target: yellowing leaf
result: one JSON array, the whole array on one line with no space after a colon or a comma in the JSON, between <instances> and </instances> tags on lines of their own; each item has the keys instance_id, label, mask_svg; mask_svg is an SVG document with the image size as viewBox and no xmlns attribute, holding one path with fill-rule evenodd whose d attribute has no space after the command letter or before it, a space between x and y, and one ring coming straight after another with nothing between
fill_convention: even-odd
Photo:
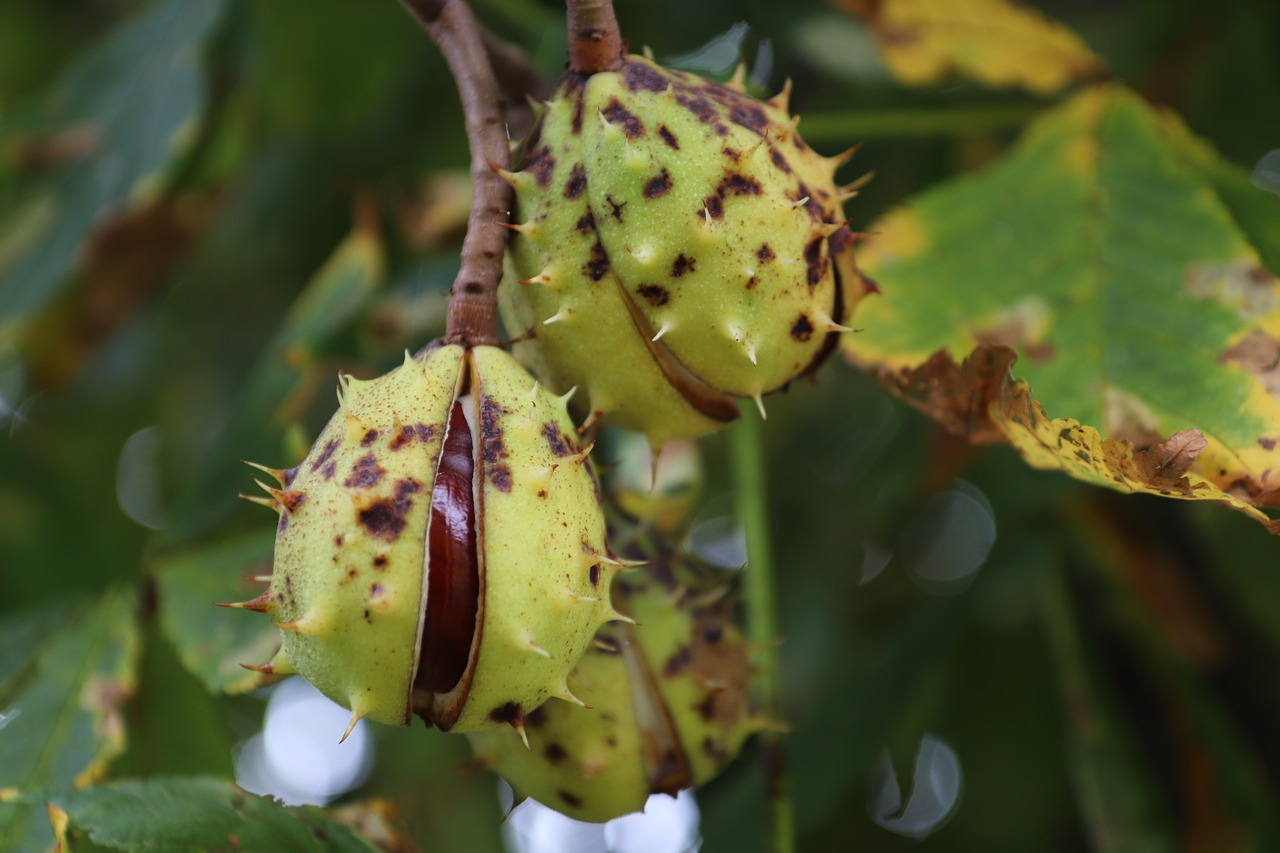
<instances>
[{"instance_id":1,"label":"yellowing leaf","mask_svg":"<svg viewBox=\"0 0 1280 853\"><path fill-rule=\"evenodd\" d=\"M1097 77L1103 71L1103 63L1072 31L1034 11L1005 0L840 0L840 5L865 19L874 31L891 73L907 86L933 84L954 75L968 77L992 88L1021 87L1042 94L1052 93L1077 80Z\"/></svg>"},{"instance_id":2,"label":"yellowing leaf","mask_svg":"<svg viewBox=\"0 0 1280 853\"><path fill-rule=\"evenodd\" d=\"M1273 522L1254 506L1222 490L1191 469L1208 444L1204 436L1196 429L1187 429L1140 450L1124 438L1104 438L1097 429L1070 418L1049 418L1033 397L1028 382L1012 378L1010 370L1017 356L1010 346L978 346L959 366L945 351L939 351L918 367L898 369L878 367L871 372L904 400L938 419L948 429L977 443L1010 443L1032 466L1041 469L1060 470L1080 480L1124 492L1157 494L1178 499L1217 501L1252 516L1280 533L1280 522Z\"/></svg>"},{"instance_id":3,"label":"yellowing leaf","mask_svg":"<svg viewBox=\"0 0 1280 853\"><path fill-rule=\"evenodd\" d=\"M1114 488L1225 502L1265 521L1256 507L1277 505L1280 483L1280 288L1242 228L1280 228L1280 204L1252 205L1246 222L1217 194L1224 167L1171 116L1158 113L1125 89L1102 86L1087 90L1037 121L1010 153L988 170L946 183L872 225L859 262L884 293L858 307L860 334L846 336L846 353L903 395L974 440L1010 442L1033 466L1059 468L1080 479ZM1003 345L1019 352L1016 370L991 361ZM944 350L967 362L960 370L939 361Z\"/></svg>"}]
</instances>

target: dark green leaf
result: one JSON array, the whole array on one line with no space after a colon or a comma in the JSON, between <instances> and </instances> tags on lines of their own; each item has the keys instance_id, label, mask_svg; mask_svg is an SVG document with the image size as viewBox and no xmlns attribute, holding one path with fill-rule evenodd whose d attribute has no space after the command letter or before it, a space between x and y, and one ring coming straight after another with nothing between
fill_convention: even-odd
<instances>
[{"instance_id":1,"label":"dark green leaf","mask_svg":"<svg viewBox=\"0 0 1280 853\"><path fill-rule=\"evenodd\" d=\"M70 828L86 833L92 842L115 850L143 850L165 853L235 850L268 853L368 853L375 849L348 827L327 818L321 810L312 808L286 808L269 799L254 796L223 780L197 777L114 783L54 796L52 803L67 814Z\"/></svg>"}]
</instances>

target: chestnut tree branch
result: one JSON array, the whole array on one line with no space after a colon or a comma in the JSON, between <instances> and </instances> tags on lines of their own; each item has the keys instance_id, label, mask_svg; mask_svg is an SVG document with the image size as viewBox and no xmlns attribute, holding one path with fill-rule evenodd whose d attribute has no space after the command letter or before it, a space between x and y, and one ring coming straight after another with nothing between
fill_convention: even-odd
<instances>
[{"instance_id":1,"label":"chestnut tree branch","mask_svg":"<svg viewBox=\"0 0 1280 853\"><path fill-rule=\"evenodd\" d=\"M624 45L613 9L612 0L566 0L568 23L569 51L569 70L574 73L588 75L603 71L617 70L624 62Z\"/></svg>"},{"instance_id":2,"label":"chestnut tree branch","mask_svg":"<svg viewBox=\"0 0 1280 853\"><path fill-rule=\"evenodd\" d=\"M470 345L497 345L497 285L502 273L503 254L507 235L503 226L508 220L513 197L511 187L496 171L511 167L502 95L489 60L480 30L468 6L461 0L400 0L421 23L440 48L458 86L470 151L473 200L462 250L460 268L452 288L446 327L446 341Z\"/></svg>"}]
</instances>

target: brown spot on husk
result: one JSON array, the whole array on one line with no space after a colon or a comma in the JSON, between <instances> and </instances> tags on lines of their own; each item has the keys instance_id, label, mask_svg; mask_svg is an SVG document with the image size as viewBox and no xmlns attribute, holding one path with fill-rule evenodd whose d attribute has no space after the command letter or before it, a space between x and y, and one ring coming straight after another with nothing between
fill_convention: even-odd
<instances>
[{"instance_id":1,"label":"brown spot on husk","mask_svg":"<svg viewBox=\"0 0 1280 853\"><path fill-rule=\"evenodd\" d=\"M610 268L610 262L601 241L597 239L592 247L588 261L582 267L583 273L594 282L600 281L608 272Z\"/></svg>"},{"instance_id":2,"label":"brown spot on husk","mask_svg":"<svg viewBox=\"0 0 1280 853\"><path fill-rule=\"evenodd\" d=\"M488 716L491 721L501 724L515 725L520 724L525 720L525 716L523 712L520 704L513 701L509 701L491 710Z\"/></svg>"},{"instance_id":3,"label":"brown spot on husk","mask_svg":"<svg viewBox=\"0 0 1280 853\"><path fill-rule=\"evenodd\" d=\"M665 195L670 191L672 184L671 176L667 170L663 169L660 174L648 180L643 187L643 196L647 199L654 199L659 198Z\"/></svg>"},{"instance_id":4,"label":"brown spot on husk","mask_svg":"<svg viewBox=\"0 0 1280 853\"><path fill-rule=\"evenodd\" d=\"M483 461L487 476L494 487L504 492L509 492L511 488L511 472L505 461L509 455L504 443L503 430L500 422L505 410L491 397L482 395L480 409L480 437Z\"/></svg>"},{"instance_id":5,"label":"brown spot on husk","mask_svg":"<svg viewBox=\"0 0 1280 853\"><path fill-rule=\"evenodd\" d=\"M792 168L781 152L772 146L769 147L771 160L779 170L786 174L792 173Z\"/></svg>"},{"instance_id":6,"label":"brown spot on husk","mask_svg":"<svg viewBox=\"0 0 1280 853\"><path fill-rule=\"evenodd\" d=\"M373 453L369 453L357 460L350 475L343 483L348 488L370 488L377 485L385 474L385 470L379 465L376 457Z\"/></svg>"},{"instance_id":7,"label":"brown spot on husk","mask_svg":"<svg viewBox=\"0 0 1280 853\"><path fill-rule=\"evenodd\" d=\"M575 228L579 234L588 235L596 230L594 218L592 213L589 209L580 217L575 226Z\"/></svg>"},{"instance_id":8,"label":"brown spot on husk","mask_svg":"<svg viewBox=\"0 0 1280 853\"><path fill-rule=\"evenodd\" d=\"M677 278L682 276L687 272L694 272L696 269L696 258L692 258L681 253L674 259L671 270L671 276Z\"/></svg>"},{"instance_id":9,"label":"brown spot on husk","mask_svg":"<svg viewBox=\"0 0 1280 853\"><path fill-rule=\"evenodd\" d=\"M563 78L562 85L564 97L572 99L574 103L574 110L571 119L571 133L577 135L581 133L583 122L583 113L584 105L583 92L586 80L583 76L570 73Z\"/></svg>"},{"instance_id":10,"label":"brown spot on husk","mask_svg":"<svg viewBox=\"0 0 1280 853\"><path fill-rule=\"evenodd\" d=\"M689 110L699 121L705 124L715 124L718 120L718 114L713 104L705 98L679 91L676 95L677 103Z\"/></svg>"},{"instance_id":11,"label":"brown spot on husk","mask_svg":"<svg viewBox=\"0 0 1280 853\"><path fill-rule=\"evenodd\" d=\"M805 246L804 257L807 268L807 282L810 288L820 284L827 272L829 261L822 253L822 248L824 241L822 237L816 237Z\"/></svg>"},{"instance_id":12,"label":"brown spot on husk","mask_svg":"<svg viewBox=\"0 0 1280 853\"><path fill-rule=\"evenodd\" d=\"M723 218L724 212L722 198L718 195L714 195L706 198L703 204L703 210L713 219L717 220Z\"/></svg>"},{"instance_id":13,"label":"brown spot on husk","mask_svg":"<svg viewBox=\"0 0 1280 853\"><path fill-rule=\"evenodd\" d=\"M637 292L655 306L662 306L667 304L670 299L670 295L666 288L655 284L643 284L638 286Z\"/></svg>"},{"instance_id":14,"label":"brown spot on husk","mask_svg":"<svg viewBox=\"0 0 1280 853\"><path fill-rule=\"evenodd\" d=\"M543 145L533 150L529 155L525 164L525 170L533 174L539 186L544 189L548 187L554 174L556 161L549 147Z\"/></svg>"},{"instance_id":15,"label":"brown spot on husk","mask_svg":"<svg viewBox=\"0 0 1280 853\"><path fill-rule=\"evenodd\" d=\"M584 167L581 163L577 163L572 167L570 175L565 184L564 191L564 198L570 200L574 200L580 197L585 190L587 179Z\"/></svg>"},{"instance_id":16,"label":"brown spot on husk","mask_svg":"<svg viewBox=\"0 0 1280 853\"><path fill-rule=\"evenodd\" d=\"M544 424L542 431L554 455L558 457L563 457L576 454L582 449L571 436L567 436L553 420Z\"/></svg>"},{"instance_id":17,"label":"brown spot on husk","mask_svg":"<svg viewBox=\"0 0 1280 853\"><path fill-rule=\"evenodd\" d=\"M359 522L369 534L388 541L395 541L406 525L405 518L414 504L411 496L423 490L422 483L410 477L398 480L395 485L394 498L382 498L360 510L357 517ZM378 558L374 558L374 565L379 566Z\"/></svg>"},{"instance_id":18,"label":"brown spot on husk","mask_svg":"<svg viewBox=\"0 0 1280 853\"><path fill-rule=\"evenodd\" d=\"M588 575L590 584L594 587L598 587L600 576L600 566L597 564L593 564L589 569Z\"/></svg>"},{"instance_id":19,"label":"brown spot on husk","mask_svg":"<svg viewBox=\"0 0 1280 853\"><path fill-rule=\"evenodd\" d=\"M756 180L738 173L732 173L725 176L717 188L717 195L723 198L731 196L737 197L744 196L756 196L762 194L762 187Z\"/></svg>"},{"instance_id":20,"label":"brown spot on husk","mask_svg":"<svg viewBox=\"0 0 1280 853\"><path fill-rule=\"evenodd\" d=\"M601 112L607 122L620 125L628 139L634 140L644 135L646 131L643 122L626 108L617 98L613 97Z\"/></svg>"},{"instance_id":21,"label":"brown spot on husk","mask_svg":"<svg viewBox=\"0 0 1280 853\"><path fill-rule=\"evenodd\" d=\"M814 331L814 328L807 315L800 315L791 328L790 334L793 339L800 342L807 342L811 337Z\"/></svg>"},{"instance_id":22,"label":"brown spot on husk","mask_svg":"<svg viewBox=\"0 0 1280 853\"><path fill-rule=\"evenodd\" d=\"M567 757L567 753L561 745L554 743L547 745L544 751L545 758L553 765L558 764Z\"/></svg>"},{"instance_id":23,"label":"brown spot on husk","mask_svg":"<svg viewBox=\"0 0 1280 853\"><path fill-rule=\"evenodd\" d=\"M659 126L658 133L664 142L673 150L680 150L679 140L670 129L664 124Z\"/></svg>"},{"instance_id":24,"label":"brown spot on husk","mask_svg":"<svg viewBox=\"0 0 1280 853\"><path fill-rule=\"evenodd\" d=\"M770 246L766 243L760 246L756 252L757 259L762 263L768 263L775 259L776 255Z\"/></svg>"},{"instance_id":25,"label":"brown spot on husk","mask_svg":"<svg viewBox=\"0 0 1280 853\"><path fill-rule=\"evenodd\" d=\"M658 93L665 92L670 83L669 79L658 70L645 63L631 61L624 64L621 73L623 83L630 92L644 91Z\"/></svg>"},{"instance_id":26,"label":"brown spot on husk","mask_svg":"<svg viewBox=\"0 0 1280 853\"><path fill-rule=\"evenodd\" d=\"M362 438L360 443L362 447L369 447L379 437L379 431L375 429L369 429Z\"/></svg>"},{"instance_id":27,"label":"brown spot on husk","mask_svg":"<svg viewBox=\"0 0 1280 853\"><path fill-rule=\"evenodd\" d=\"M575 808L580 808L582 805L582 800L578 797L564 790L558 790L558 795L568 806Z\"/></svg>"},{"instance_id":28,"label":"brown spot on husk","mask_svg":"<svg viewBox=\"0 0 1280 853\"><path fill-rule=\"evenodd\" d=\"M311 464L311 470L316 471L329 461L339 444L339 439L333 439L327 442L320 456Z\"/></svg>"},{"instance_id":29,"label":"brown spot on husk","mask_svg":"<svg viewBox=\"0 0 1280 853\"><path fill-rule=\"evenodd\" d=\"M611 214L616 221L623 222L623 211L629 202L619 202L614 199L612 195L606 195L606 201L610 206L611 210Z\"/></svg>"}]
</instances>

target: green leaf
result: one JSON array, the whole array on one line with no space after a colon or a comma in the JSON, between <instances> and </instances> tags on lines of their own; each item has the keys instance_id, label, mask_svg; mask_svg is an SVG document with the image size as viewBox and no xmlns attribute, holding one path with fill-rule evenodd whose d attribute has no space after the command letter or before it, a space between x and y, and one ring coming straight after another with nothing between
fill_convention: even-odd
<instances>
[{"instance_id":1,"label":"green leaf","mask_svg":"<svg viewBox=\"0 0 1280 853\"><path fill-rule=\"evenodd\" d=\"M275 652L279 643L279 631L262 615L218 606L213 603L253 598L261 592L263 584L250 578L270 573L275 529L266 525L259 533L193 549L164 559L155 571L160 624L184 665L213 693L241 693L259 686L262 676L239 665L265 663Z\"/></svg>"},{"instance_id":2,"label":"green leaf","mask_svg":"<svg viewBox=\"0 0 1280 853\"><path fill-rule=\"evenodd\" d=\"M177 515L176 524L165 536L180 538L209 523L211 501L222 495L228 503L239 487L248 488L251 483L243 466L228 466L227 461L241 458L248 448L261 447L263 433L280 437L287 426L302 417L321 389L330 394L336 377L317 355L327 341L350 327L382 284L385 276L384 250L372 205L367 199L358 206L356 226L308 282L283 319L282 324L245 383L227 427L204 456L208 463L195 466L192 488Z\"/></svg>"},{"instance_id":3,"label":"green leaf","mask_svg":"<svg viewBox=\"0 0 1280 853\"><path fill-rule=\"evenodd\" d=\"M116 589L92 603L80 603L37 614L23 614L0 623L0 648L25 650L28 658L16 666L14 657L7 657L0 678L0 790L7 799L22 791L86 784L101 776L108 762L125 748L123 705L133 692L140 639L135 621L136 597L129 591ZM0 805L0 849L48 847L53 837L43 810L33 809L30 803L11 802Z\"/></svg>"},{"instance_id":4,"label":"green leaf","mask_svg":"<svg viewBox=\"0 0 1280 853\"><path fill-rule=\"evenodd\" d=\"M883 289L883 297L864 301L856 320L863 333L846 337L847 354L912 402L980 441L1009 441L1036 467L1057 468L1092 483L1183 498L1219 500L1266 520L1253 506L1271 504L1280 482L1280 382L1270 372L1280 351L1280 288L1244 229L1280 228L1280 206L1248 198L1248 220L1232 218L1247 203L1244 195L1227 205L1206 173L1206 156L1181 124L1117 86L1090 88L1037 121L1009 154L992 167L932 190L874 224L860 262ZM1012 374L1001 350L1014 346L1020 357ZM973 362L957 368L942 350Z\"/></svg>"},{"instance_id":5,"label":"green leaf","mask_svg":"<svg viewBox=\"0 0 1280 853\"><path fill-rule=\"evenodd\" d=\"M56 795L51 803L66 814L70 830L86 833L93 843L112 849L181 853L192 851L316 851L367 853L376 849L347 826L330 819L317 808L287 808L269 799L252 795L224 780L196 777L119 782Z\"/></svg>"},{"instance_id":6,"label":"green leaf","mask_svg":"<svg viewBox=\"0 0 1280 853\"><path fill-rule=\"evenodd\" d=\"M124 24L64 73L47 95L35 120L65 161L36 184L0 222L0 329L14 324L40 307L70 275L82 240L105 210L125 204L146 178L156 175L170 160L184 128L200 115L205 97L200 70L201 45L221 16L222 2L187 3L182 0L160 0Z\"/></svg>"}]
</instances>

